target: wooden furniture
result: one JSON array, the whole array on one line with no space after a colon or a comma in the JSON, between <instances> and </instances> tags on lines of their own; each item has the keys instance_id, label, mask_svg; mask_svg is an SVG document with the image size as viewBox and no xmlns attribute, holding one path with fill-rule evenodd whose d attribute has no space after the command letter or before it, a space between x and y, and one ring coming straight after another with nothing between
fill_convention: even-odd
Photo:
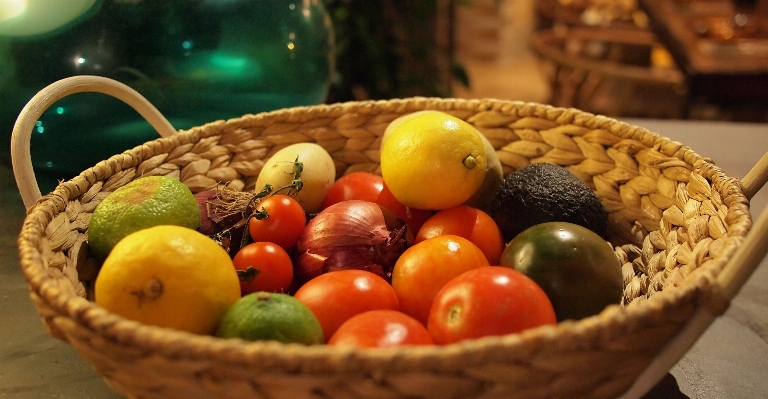
<instances>
[{"instance_id":1,"label":"wooden furniture","mask_svg":"<svg viewBox=\"0 0 768 399\"><path fill-rule=\"evenodd\" d=\"M552 105L578 108L589 112L615 116L653 117L658 118L683 118L688 90L683 74L673 66L661 67L654 65L651 60L657 42L653 34L648 30L618 28L560 27L536 31L531 38L531 48L542 62L544 71L550 85L551 95L548 101Z\"/></svg>"},{"instance_id":2,"label":"wooden furniture","mask_svg":"<svg viewBox=\"0 0 768 399\"><path fill-rule=\"evenodd\" d=\"M768 0L747 1L725 0L637 0L648 16L651 27L661 41L669 50L677 63L685 74L690 88L691 104L704 103L713 104L724 110L723 114L733 119L764 121L768 120ZM689 108L689 112L695 112L695 108Z\"/></svg>"}]
</instances>

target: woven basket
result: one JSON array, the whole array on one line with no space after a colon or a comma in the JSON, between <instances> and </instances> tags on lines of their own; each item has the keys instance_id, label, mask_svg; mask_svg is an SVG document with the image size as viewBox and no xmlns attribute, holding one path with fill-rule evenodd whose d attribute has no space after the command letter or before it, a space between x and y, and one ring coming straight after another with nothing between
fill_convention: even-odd
<instances>
[{"instance_id":1,"label":"woven basket","mask_svg":"<svg viewBox=\"0 0 768 399\"><path fill-rule=\"evenodd\" d=\"M417 98L298 107L215 122L176 133L163 117L135 91L108 79L82 76L58 81L35 96L21 113L12 138L14 169L28 212L18 241L22 268L30 286L32 299L51 334L71 344L113 390L129 398L555 398L591 398L640 397L664 375L729 302L767 251L756 237L768 234L763 219L752 230L748 198L765 183L768 156L742 182L724 175L719 168L684 145L619 121L575 110L514 101ZM594 189L610 213L611 241L624 266L625 289L622 305L612 305L596 316L528 330L520 334L484 338L441 347L382 349L355 349L219 339L139 324L109 313L86 298L99 267L88 255L85 232L95 206L113 190L142 175L175 176L196 192L224 182L241 189L251 189L262 166L278 149L296 142L317 142L333 155L339 175L354 171L379 172L379 143L387 124L400 115L424 109L442 110L477 126L495 147L506 174L532 162L544 161L564 165ZM96 91L110 94L132 105L165 136L104 160L41 198L29 159L29 135L41 111L63 96L80 91Z\"/></svg>"}]
</instances>

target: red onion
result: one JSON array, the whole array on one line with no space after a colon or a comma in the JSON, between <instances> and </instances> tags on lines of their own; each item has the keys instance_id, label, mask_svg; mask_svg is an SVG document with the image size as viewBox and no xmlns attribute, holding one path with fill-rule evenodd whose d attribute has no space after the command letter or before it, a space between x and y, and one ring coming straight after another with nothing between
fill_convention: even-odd
<instances>
[{"instance_id":1,"label":"red onion","mask_svg":"<svg viewBox=\"0 0 768 399\"><path fill-rule=\"evenodd\" d=\"M389 280L395 263L400 254L412 243L413 238L406 224L373 202L358 200L347 200L330 206L322 211L309 221L296 246L297 253L295 276L299 281L304 282L323 273L335 270L358 269L370 271Z\"/></svg>"}]
</instances>

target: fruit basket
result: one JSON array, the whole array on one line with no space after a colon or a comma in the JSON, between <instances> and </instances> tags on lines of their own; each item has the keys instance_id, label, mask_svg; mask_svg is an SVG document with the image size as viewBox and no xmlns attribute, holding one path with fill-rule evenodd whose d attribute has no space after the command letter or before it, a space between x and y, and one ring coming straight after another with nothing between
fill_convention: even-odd
<instances>
[{"instance_id":1,"label":"fruit basket","mask_svg":"<svg viewBox=\"0 0 768 399\"><path fill-rule=\"evenodd\" d=\"M714 163L684 146L639 127L576 110L515 101L414 98L299 107L217 121L177 133L147 100L126 86L104 78L81 76L58 81L30 100L17 121L12 140L13 168L28 212L18 242L22 269L29 283L32 298L50 334L69 343L120 394L131 398L543 398L555 397L588 398L640 397L666 373L716 317L721 314L768 250L758 237L768 235L768 217L764 213L753 229L748 200L767 180L767 156L741 181L725 175ZM379 143L388 123L401 115L425 109L440 110L466 120L482 132L495 149L506 174L532 162L545 161L565 166L593 189L609 212L610 241L623 264L625 290L621 305L612 305L595 316L499 337L488 337L445 346L366 350L220 339L140 324L107 312L86 297L99 268L88 254L86 231L92 210L109 193L140 176L165 175L178 178L195 192L225 182L240 189L251 189L261 166L279 149L295 142L317 142L333 156L338 176L353 171L379 172ZM83 90L110 94L133 106L164 136L100 162L41 198L29 158L29 135L38 115L57 99Z\"/></svg>"}]
</instances>

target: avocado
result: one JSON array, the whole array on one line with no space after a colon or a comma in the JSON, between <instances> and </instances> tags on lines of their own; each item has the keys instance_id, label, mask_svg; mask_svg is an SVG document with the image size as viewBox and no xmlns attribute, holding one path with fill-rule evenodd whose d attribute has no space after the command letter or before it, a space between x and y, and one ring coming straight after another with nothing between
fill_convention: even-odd
<instances>
[{"instance_id":1,"label":"avocado","mask_svg":"<svg viewBox=\"0 0 768 399\"><path fill-rule=\"evenodd\" d=\"M534 163L519 169L506 177L494 195L489 213L499 227L506 242L508 242L525 229L534 225L547 222L568 222L590 229L603 238L607 238L607 212L597 195L581 180L562 166L549 163Z\"/></svg>"}]
</instances>

